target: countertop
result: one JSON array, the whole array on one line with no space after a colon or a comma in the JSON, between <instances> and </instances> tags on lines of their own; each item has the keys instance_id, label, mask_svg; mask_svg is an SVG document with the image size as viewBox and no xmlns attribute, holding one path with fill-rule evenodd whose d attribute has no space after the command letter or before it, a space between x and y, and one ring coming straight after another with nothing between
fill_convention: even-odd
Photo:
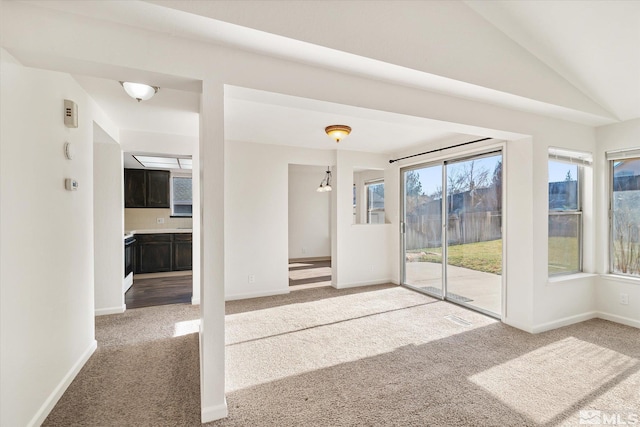
<instances>
[{"instance_id":1,"label":"countertop","mask_svg":"<svg viewBox=\"0 0 640 427\"><path fill-rule=\"evenodd\" d=\"M125 239L131 237L136 234L154 234L177 233L192 233L192 229L180 228L167 228L165 229L147 229L135 230L125 231L124 237Z\"/></svg>"}]
</instances>

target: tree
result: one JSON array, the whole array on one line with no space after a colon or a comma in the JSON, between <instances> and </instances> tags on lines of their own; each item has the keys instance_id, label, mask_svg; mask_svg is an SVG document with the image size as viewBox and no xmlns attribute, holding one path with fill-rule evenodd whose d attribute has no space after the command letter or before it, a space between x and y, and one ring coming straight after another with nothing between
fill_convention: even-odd
<instances>
[{"instance_id":1,"label":"tree","mask_svg":"<svg viewBox=\"0 0 640 427\"><path fill-rule=\"evenodd\" d=\"M496 208L501 211L502 205L502 160L499 160L496 165L493 172L492 183L491 185L495 188L496 203Z\"/></svg>"},{"instance_id":2,"label":"tree","mask_svg":"<svg viewBox=\"0 0 640 427\"><path fill-rule=\"evenodd\" d=\"M475 164L475 160L463 163L462 166L452 167L450 168L451 173L448 173L447 179L448 183L447 188L448 194L451 195L473 190L477 188L486 188L489 184L489 170L483 167L478 169Z\"/></svg>"},{"instance_id":3,"label":"tree","mask_svg":"<svg viewBox=\"0 0 640 427\"><path fill-rule=\"evenodd\" d=\"M492 179L492 185L496 187L501 187L502 183L502 160L498 161L494 169Z\"/></svg>"},{"instance_id":4,"label":"tree","mask_svg":"<svg viewBox=\"0 0 640 427\"><path fill-rule=\"evenodd\" d=\"M406 176L405 191L407 196L418 196L423 195L423 191L422 186L420 179L419 173L414 170L407 172Z\"/></svg>"}]
</instances>

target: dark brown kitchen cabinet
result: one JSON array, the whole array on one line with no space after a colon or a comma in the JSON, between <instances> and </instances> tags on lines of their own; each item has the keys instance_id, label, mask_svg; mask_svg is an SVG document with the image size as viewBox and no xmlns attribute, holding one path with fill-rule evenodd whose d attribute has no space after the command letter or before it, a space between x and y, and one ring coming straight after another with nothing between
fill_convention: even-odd
<instances>
[{"instance_id":1,"label":"dark brown kitchen cabinet","mask_svg":"<svg viewBox=\"0 0 640 427\"><path fill-rule=\"evenodd\" d=\"M151 170L146 171L147 175L147 196L146 205L150 208L170 208L170 171Z\"/></svg>"},{"instance_id":2,"label":"dark brown kitchen cabinet","mask_svg":"<svg viewBox=\"0 0 640 427\"><path fill-rule=\"evenodd\" d=\"M158 233L156 234L135 234L136 238L134 264L134 273L138 274L145 273L151 273L173 271L192 270L192 233Z\"/></svg>"},{"instance_id":3,"label":"dark brown kitchen cabinet","mask_svg":"<svg viewBox=\"0 0 640 427\"><path fill-rule=\"evenodd\" d=\"M173 271L188 270L192 269L192 233L174 234L173 253Z\"/></svg>"},{"instance_id":4,"label":"dark brown kitchen cabinet","mask_svg":"<svg viewBox=\"0 0 640 427\"><path fill-rule=\"evenodd\" d=\"M125 208L131 208L146 207L146 175L145 170L129 169L124 169L124 180L125 188L124 192L125 196Z\"/></svg>"},{"instance_id":5,"label":"dark brown kitchen cabinet","mask_svg":"<svg viewBox=\"0 0 640 427\"><path fill-rule=\"evenodd\" d=\"M172 234L143 234L136 235L137 245L136 273L145 273L166 272L172 270Z\"/></svg>"},{"instance_id":6,"label":"dark brown kitchen cabinet","mask_svg":"<svg viewBox=\"0 0 640 427\"><path fill-rule=\"evenodd\" d=\"M125 208L170 208L170 172L162 170L125 169L124 173L125 189Z\"/></svg>"}]
</instances>

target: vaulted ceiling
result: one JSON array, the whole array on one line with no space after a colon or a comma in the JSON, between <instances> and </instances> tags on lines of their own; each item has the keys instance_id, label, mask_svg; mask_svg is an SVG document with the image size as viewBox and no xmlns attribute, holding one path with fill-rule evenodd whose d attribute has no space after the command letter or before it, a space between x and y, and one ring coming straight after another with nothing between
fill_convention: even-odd
<instances>
[{"instance_id":1,"label":"vaulted ceiling","mask_svg":"<svg viewBox=\"0 0 640 427\"><path fill-rule=\"evenodd\" d=\"M16 2L2 0L3 9L20 10L22 14L45 10L48 16L70 16L86 25L108 22L203 43L225 45L412 87L595 126L640 117L640 2L440 1L419 2L409 1L335 2L313 1L82 1L38 1ZM3 17L2 45L25 65L70 72L122 129L190 135L196 135L200 88L197 80L80 61L73 63L55 56L55 52L34 50L34 45L14 35L14 23ZM447 129L395 115L342 106L328 113L323 103L301 102L276 95L248 98L230 90L225 109L227 138L297 145L297 141L317 137L327 120L362 124L373 130L368 136L372 151L383 152L451 136ZM154 99L139 104L125 96L117 80L151 81L163 88ZM283 142L276 123L296 116L296 138ZM402 135L392 141L388 135ZM152 47L161 52L161 45Z\"/></svg>"}]
</instances>

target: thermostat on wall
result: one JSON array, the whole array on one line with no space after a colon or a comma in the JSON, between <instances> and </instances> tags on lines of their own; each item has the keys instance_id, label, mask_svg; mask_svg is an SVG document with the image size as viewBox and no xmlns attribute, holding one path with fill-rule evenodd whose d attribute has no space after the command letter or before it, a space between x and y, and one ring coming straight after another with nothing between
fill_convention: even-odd
<instances>
[{"instance_id":1,"label":"thermostat on wall","mask_svg":"<svg viewBox=\"0 0 640 427\"><path fill-rule=\"evenodd\" d=\"M74 101L65 99L64 102L64 123L66 127L73 128L78 128L78 106Z\"/></svg>"},{"instance_id":2,"label":"thermostat on wall","mask_svg":"<svg viewBox=\"0 0 640 427\"><path fill-rule=\"evenodd\" d=\"M78 188L78 183L75 179L67 178L65 180L65 189L69 191L76 191Z\"/></svg>"}]
</instances>

